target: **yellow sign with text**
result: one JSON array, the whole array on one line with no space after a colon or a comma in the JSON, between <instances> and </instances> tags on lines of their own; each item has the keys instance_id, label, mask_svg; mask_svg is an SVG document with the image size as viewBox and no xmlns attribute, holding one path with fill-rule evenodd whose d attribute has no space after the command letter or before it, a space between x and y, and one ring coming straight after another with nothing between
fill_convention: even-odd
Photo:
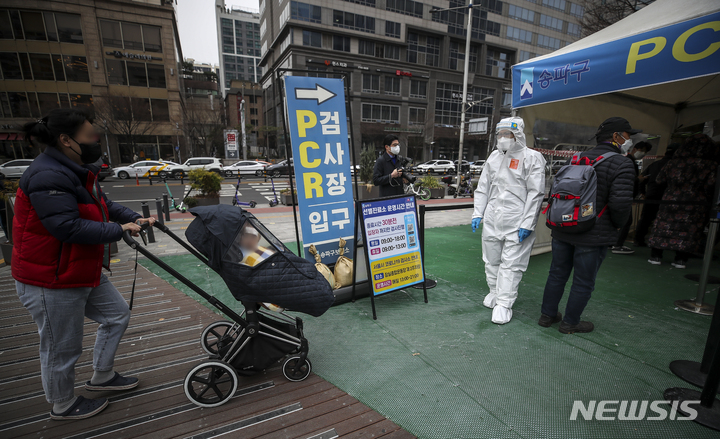
<instances>
[{"instance_id":1,"label":"yellow sign with text","mask_svg":"<svg viewBox=\"0 0 720 439\"><path fill-rule=\"evenodd\" d=\"M371 262L371 272L373 283L373 290L375 295L378 295L407 286L415 284L423 279L423 273L420 255L420 250L378 260Z\"/></svg>"}]
</instances>

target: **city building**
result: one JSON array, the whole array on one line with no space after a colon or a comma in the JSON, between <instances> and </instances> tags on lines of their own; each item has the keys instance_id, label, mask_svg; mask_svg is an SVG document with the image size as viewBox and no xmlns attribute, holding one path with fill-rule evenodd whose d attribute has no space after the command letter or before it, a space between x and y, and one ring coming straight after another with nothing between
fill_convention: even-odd
<instances>
[{"instance_id":1,"label":"city building","mask_svg":"<svg viewBox=\"0 0 720 439\"><path fill-rule=\"evenodd\" d=\"M241 10L233 8L229 10L225 5L223 0L216 0L216 19L220 68L220 83L223 96L231 87L231 81L237 79L242 81L259 82L262 72L259 64L261 52L260 35L260 14L256 11Z\"/></svg>"},{"instance_id":2,"label":"city building","mask_svg":"<svg viewBox=\"0 0 720 439\"><path fill-rule=\"evenodd\" d=\"M225 127L226 121L224 104L220 94L218 80L219 66L205 63L196 63L194 59L189 58L184 61L182 74L185 91L184 96L185 104L183 108L183 124L181 128L187 150L194 156L206 156L213 155L217 152L222 153L223 144L222 131Z\"/></svg>"},{"instance_id":3,"label":"city building","mask_svg":"<svg viewBox=\"0 0 720 439\"><path fill-rule=\"evenodd\" d=\"M468 100L476 103L468 110L467 119L487 117L490 127L511 112L511 65L558 49L580 38L579 18L584 13L580 3L563 0L481 0L474 4L471 46L468 58L465 53L467 9L436 13L433 9L466 6L465 0L353 0L337 1L315 0L260 0L261 67L264 74L261 81L265 94L266 121L270 125L282 126L280 116L281 104L275 78L276 69L298 69L298 73L319 76L345 76L352 115L353 143L359 156L360 146L381 149L383 136L394 132L401 138L402 152L417 162L435 158L457 159L464 65L469 57L469 77ZM492 149L490 134L465 136L464 159L483 159ZM268 134L270 148L284 149L281 137Z\"/></svg>"},{"instance_id":4,"label":"city building","mask_svg":"<svg viewBox=\"0 0 720 439\"><path fill-rule=\"evenodd\" d=\"M259 83L239 80L232 80L231 85L225 96L225 105L227 116L228 127L241 131L241 114L243 107L245 114L246 134L248 150L248 158L253 157L269 157L270 152L266 148L265 136L268 132L264 122L263 101L263 91Z\"/></svg>"},{"instance_id":5,"label":"city building","mask_svg":"<svg viewBox=\"0 0 720 439\"><path fill-rule=\"evenodd\" d=\"M63 0L43 1L4 0L0 11L0 150L0 160L36 155L40 151L31 151L23 141L20 129L25 122L42 117L54 108L80 107L93 114L101 135L100 139L113 164L132 162L134 156L156 159L178 158L175 148L179 143L179 125L182 121L181 49L177 29L175 3L165 0Z\"/></svg>"}]
</instances>

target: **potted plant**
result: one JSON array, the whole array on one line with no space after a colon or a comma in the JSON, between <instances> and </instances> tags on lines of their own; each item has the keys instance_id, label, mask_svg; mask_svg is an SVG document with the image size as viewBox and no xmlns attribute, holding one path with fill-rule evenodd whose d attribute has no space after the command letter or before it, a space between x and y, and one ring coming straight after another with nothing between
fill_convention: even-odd
<instances>
[{"instance_id":1,"label":"potted plant","mask_svg":"<svg viewBox=\"0 0 720 439\"><path fill-rule=\"evenodd\" d=\"M444 198L445 194L445 190L436 177L427 175L417 180L418 185L426 188L430 190L431 198L433 199L440 198Z\"/></svg>"},{"instance_id":2,"label":"potted plant","mask_svg":"<svg viewBox=\"0 0 720 439\"><path fill-rule=\"evenodd\" d=\"M283 205L296 205L297 203L297 190L294 189L291 197L290 193L290 189L289 188L285 188L280 191L280 200Z\"/></svg>"},{"instance_id":3,"label":"potted plant","mask_svg":"<svg viewBox=\"0 0 720 439\"><path fill-rule=\"evenodd\" d=\"M219 204L219 193L221 189L221 184L223 180L221 176L214 172L203 169L196 169L189 172L189 179L191 183L191 187L195 190L200 192L200 194L194 197L197 201L198 206L214 205Z\"/></svg>"},{"instance_id":4,"label":"potted plant","mask_svg":"<svg viewBox=\"0 0 720 439\"><path fill-rule=\"evenodd\" d=\"M360 200L365 199L379 198L379 187L373 185L373 170L377 158L373 147L367 147L362 150L360 158L360 167L358 171L359 180L363 183L360 183L358 189L360 193L356 195L356 199Z\"/></svg>"},{"instance_id":5,"label":"potted plant","mask_svg":"<svg viewBox=\"0 0 720 439\"><path fill-rule=\"evenodd\" d=\"M187 208L192 208L197 206L198 204L198 200L194 197L189 196L184 199L184 203Z\"/></svg>"},{"instance_id":6,"label":"potted plant","mask_svg":"<svg viewBox=\"0 0 720 439\"><path fill-rule=\"evenodd\" d=\"M0 250L7 266L11 264L11 260L13 247L12 238L12 224L14 216L14 200L19 184L18 180L13 181L5 179L0 186L0 202L5 209L0 209L0 215L3 215L6 222L6 228L7 232L5 241L0 242Z\"/></svg>"}]
</instances>

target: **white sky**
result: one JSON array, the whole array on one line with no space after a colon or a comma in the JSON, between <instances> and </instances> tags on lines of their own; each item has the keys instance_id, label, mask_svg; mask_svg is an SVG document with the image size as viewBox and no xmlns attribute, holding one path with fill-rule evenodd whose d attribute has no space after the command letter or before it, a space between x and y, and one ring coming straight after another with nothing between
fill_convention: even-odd
<instances>
[{"instance_id":1,"label":"white sky","mask_svg":"<svg viewBox=\"0 0 720 439\"><path fill-rule=\"evenodd\" d=\"M219 64L217 41L217 32L215 18L215 0L178 0L178 25L183 57L196 59L196 63ZM259 9L259 0L225 0L226 7L230 8L234 6L256 11Z\"/></svg>"}]
</instances>

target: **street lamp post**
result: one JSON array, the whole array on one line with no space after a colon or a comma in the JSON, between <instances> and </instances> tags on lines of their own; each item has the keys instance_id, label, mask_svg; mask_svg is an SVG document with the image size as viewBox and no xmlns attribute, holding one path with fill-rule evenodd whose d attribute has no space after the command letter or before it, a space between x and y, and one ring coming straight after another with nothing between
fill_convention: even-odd
<instances>
[{"instance_id":1,"label":"street lamp post","mask_svg":"<svg viewBox=\"0 0 720 439\"><path fill-rule=\"evenodd\" d=\"M465 55L462 96L460 132L459 143L459 150L457 172L457 186L459 190L462 167L462 157L464 142L465 121L467 109L476 103L489 99L489 97L477 102L473 102L468 106L467 97L468 80L469 72L470 47L472 28L472 9L473 5L472 0L470 0L468 6L440 9L431 9L430 13L435 13L447 11L463 9L467 8L468 17L466 37Z\"/></svg>"}]
</instances>

